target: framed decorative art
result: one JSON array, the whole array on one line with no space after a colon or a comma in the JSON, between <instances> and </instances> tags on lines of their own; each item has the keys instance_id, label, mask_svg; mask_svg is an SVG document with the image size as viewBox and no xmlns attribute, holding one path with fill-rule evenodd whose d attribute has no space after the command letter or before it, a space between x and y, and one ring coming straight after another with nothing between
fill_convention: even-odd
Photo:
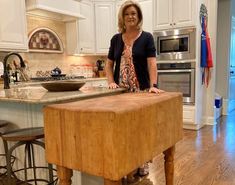
<instances>
[{"instance_id":1,"label":"framed decorative art","mask_svg":"<svg viewBox=\"0 0 235 185\"><path fill-rule=\"evenodd\" d=\"M52 30L44 27L45 28L38 28L32 31L29 36L29 42L28 44L30 53L31 52L37 52L56 53L63 53L63 45L60 39L56 33Z\"/></svg>"}]
</instances>

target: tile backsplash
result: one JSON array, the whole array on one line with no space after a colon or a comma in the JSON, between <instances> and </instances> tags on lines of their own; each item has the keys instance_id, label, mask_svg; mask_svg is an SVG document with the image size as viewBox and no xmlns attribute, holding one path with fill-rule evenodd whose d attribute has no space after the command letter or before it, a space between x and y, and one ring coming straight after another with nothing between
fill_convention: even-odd
<instances>
[{"instance_id":1,"label":"tile backsplash","mask_svg":"<svg viewBox=\"0 0 235 185\"><path fill-rule=\"evenodd\" d=\"M62 73L69 74L74 68L74 66L78 67L82 67L93 66L98 59L106 60L106 56L70 56L66 54L66 34L65 23L60 21L55 20L51 20L33 16L27 16L27 23L28 35L35 29L41 27L45 27L49 28L55 32L58 35L61 40L63 44L64 49L64 53L60 54L50 53L40 53L32 52L24 53L20 53L24 59L28 62L28 66L30 73L29 75L32 77L35 77L37 71L50 71L56 67L58 67L62 69ZM4 56L5 53L0 53L0 56Z\"/></svg>"}]
</instances>

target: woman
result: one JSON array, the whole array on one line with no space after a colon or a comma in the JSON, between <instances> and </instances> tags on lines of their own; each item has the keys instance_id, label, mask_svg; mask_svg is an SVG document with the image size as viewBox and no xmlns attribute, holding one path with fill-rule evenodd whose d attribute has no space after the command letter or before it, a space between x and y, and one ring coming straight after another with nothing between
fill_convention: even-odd
<instances>
[{"instance_id":1,"label":"woman","mask_svg":"<svg viewBox=\"0 0 235 185\"><path fill-rule=\"evenodd\" d=\"M157 79L156 54L156 50L154 44L153 38L151 34L142 30L142 26L143 20L142 12L139 5L135 1L127 0L121 7L119 11L118 21L119 33L113 36L112 38L105 70L107 75L109 88L127 87L129 91L135 92L142 90L149 90L149 92L158 93L163 91L157 88ZM115 64L115 70L113 73L114 62Z\"/></svg>"},{"instance_id":2,"label":"woman","mask_svg":"<svg viewBox=\"0 0 235 185\"><path fill-rule=\"evenodd\" d=\"M111 43L105 68L109 88L115 89L113 88L123 87L127 88L130 92L147 91L155 93L159 93L164 91L157 88L157 78L156 55L156 51L153 38L151 34L142 30L143 16L140 7L136 2L131 0L126 0L119 10L118 21L119 33L113 36ZM138 171L138 175L148 175L148 165L144 164ZM128 175L128 180L133 181L134 179L133 174ZM114 72L112 71L115 63L115 68Z\"/></svg>"}]
</instances>

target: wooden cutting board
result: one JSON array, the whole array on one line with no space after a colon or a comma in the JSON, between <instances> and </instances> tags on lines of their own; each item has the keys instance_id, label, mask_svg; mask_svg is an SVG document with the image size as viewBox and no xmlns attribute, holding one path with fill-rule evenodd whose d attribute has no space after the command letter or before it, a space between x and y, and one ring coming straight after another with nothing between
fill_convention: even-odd
<instances>
[{"instance_id":1,"label":"wooden cutting board","mask_svg":"<svg viewBox=\"0 0 235 185\"><path fill-rule=\"evenodd\" d=\"M47 162L71 169L77 170L115 181L120 180L121 178L151 159L158 154L175 145L182 137L182 122L183 118L182 109L182 93L170 93L166 92L159 95L151 93L126 93L118 95L96 98L68 103L50 105L44 108L44 120L45 132L46 152Z\"/></svg>"}]
</instances>

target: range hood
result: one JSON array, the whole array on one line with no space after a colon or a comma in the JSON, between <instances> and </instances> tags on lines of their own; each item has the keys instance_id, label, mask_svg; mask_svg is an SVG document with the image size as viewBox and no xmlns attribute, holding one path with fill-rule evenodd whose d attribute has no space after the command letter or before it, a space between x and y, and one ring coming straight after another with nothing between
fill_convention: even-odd
<instances>
[{"instance_id":1,"label":"range hood","mask_svg":"<svg viewBox=\"0 0 235 185\"><path fill-rule=\"evenodd\" d=\"M78 1L72 0L26 0L26 10L28 15L35 15L37 16L49 18L64 21L69 21L77 19L81 19L86 18L80 14L80 5Z\"/></svg>"}]
</instances>

